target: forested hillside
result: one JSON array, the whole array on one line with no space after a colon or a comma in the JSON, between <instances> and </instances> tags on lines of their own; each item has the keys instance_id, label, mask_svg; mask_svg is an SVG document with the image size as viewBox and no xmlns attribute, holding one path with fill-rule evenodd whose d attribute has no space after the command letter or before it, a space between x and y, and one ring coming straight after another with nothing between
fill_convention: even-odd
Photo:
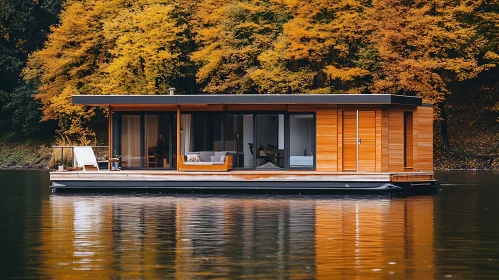
<instances>
[{"instance_id":1,"label":"forested hillside","mask_svg":"<svg viewBox=\"0 0 499 280\"><path fill-rule=\"evenodd\" d=\"M166 94L169 87L175 87L179 94L288 94L306 93L327 94L375 94L384 93L420 96L427 102L435 104L435 132L436 168L495 168L499 147L498 115L499 107L498 82L499 44L499 1L495 0L315 0L307 1L285 0L134 0L2 0L0 4L0 44L1 102L0 127L2 134L33 139L44 137L87 143L96 143L100 123L106 112L99 109L72 105L70 97L75 94Z\"/></svg>"}]
</instances>

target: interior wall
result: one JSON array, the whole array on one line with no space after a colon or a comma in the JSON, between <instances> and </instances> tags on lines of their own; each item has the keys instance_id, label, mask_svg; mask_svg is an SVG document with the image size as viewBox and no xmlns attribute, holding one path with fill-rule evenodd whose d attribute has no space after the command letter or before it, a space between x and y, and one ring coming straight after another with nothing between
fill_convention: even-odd
<instances>
[{"instance_id":1,"label":"interior wall","mask_svg":"<svg viewBox=\"0 0 499 280\"><path fill-rule=\"evenodd\" d=\"M297 114L298 118L293 117L295 116L290 117L290 156L303 156L305 148L307 151L307 155L312 156L312 126L313 118L299 118L300 115Z\"/></svg>"}]
</instances>

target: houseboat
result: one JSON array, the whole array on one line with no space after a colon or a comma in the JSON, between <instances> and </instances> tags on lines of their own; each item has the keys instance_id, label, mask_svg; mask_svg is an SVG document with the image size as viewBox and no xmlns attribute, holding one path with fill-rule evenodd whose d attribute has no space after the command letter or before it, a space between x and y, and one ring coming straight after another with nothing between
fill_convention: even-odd
<instances>
[{"instance_id":1,"label":"houseboat","mask_svg":"<svg viewBox=\"0 0 499 280\"><path fill-rule=\"evenodd\" d=\"M422 102L422 98L399 95L375 94L343 95L339 94L321 95L311 94L277 95L76 95L72 97L73 103L90 106L106 106L109 110L109 158L117 158L119 166L103 170L55 171L50 174L53 189L60 190L133 189L183 191L219 191L260 190L271 191L284 190L301 192L314 191L396 191L435 190L438 185L433 172L433 106ZM76 162L78 166L85 164Z\"/></svg>"}]
</instances>

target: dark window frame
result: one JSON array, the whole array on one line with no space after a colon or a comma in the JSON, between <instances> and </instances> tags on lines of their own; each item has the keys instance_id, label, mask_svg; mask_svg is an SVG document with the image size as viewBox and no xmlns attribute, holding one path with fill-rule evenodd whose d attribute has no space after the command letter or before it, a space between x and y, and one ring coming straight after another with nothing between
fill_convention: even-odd
<instances>
[{"instance_id":1,"label":"dark window frame","mask_svg":"<svg viewBox=\"0 0 499 280\"><path fill-rule=\"evenodd\" d=\"M288 122L287 126L289 135L285 135L286 138L289 142L286 146L287 154L286 156L287 158L286 162L288 166L286 170L316 170L316 161L317 157L316 148L316 144L317 140L316 135L316 125L317 127L316 118L316 112L290 112L292 113L288 113L288 117L286 118ZM312 127L312 140L313 138L312 145L313 163L313 167L292 167L288 164L290 164L289 159L290 155L290 134L291 130L290 123L290 119L291 115L312 115L313 120Z\"/></svg>"},{"instance_id":2,"label":"dark window frame","mask_svg":"<svg viewBox=\"0 0 499 280\"><path fill-rule=\"evenodd\" d=\"M122 167L122 170L177 170L177 166L173 164L173 148L174 142L173 133L177 134L174 130L174 126L176 126L176 112L168 111L147 111L143 112L129 111L113 111L113 133L112 142L113 149L121 154L121 137L122 133L121 120L123 115L139 115L140 117L140 167ZM170 124L169 127L169 141L168 146L170 151L168 156L170 164L169 168L159 167L144 167L144 159L145 155L144 151L145 127L145 115L168 115Z\"/></svg>"},{"instance_id":3,"label":"dark window frame","mask_svg":"<svg viewBox=\"0 0 499 280\"><path fill-rule=\"evenodd\" d=\"M225 111L221 112L191 111L182 111L181 114L217 115L221 116L221 144L222 150L225 150L225 115L252 115L253 121L253 143L256 143L256 132L257 126L256 119L257 115L284 115L284 168L278 170L303 170L312 171L316 170L316 163L317 159L316 146L317 139L316 138L316 112L299 112L277 111ZM314 156L313 161L313 166L309 167L290 167L289 159L290 151L290 115L313 115L312 134L312 152ZM176 124L176 112L168 111L149 111L145 112L113 111L113 149L121 153L121 135L122 131L121 124L121 117L124 115L141 115L140 129L141 133L140 138L141 146L140 151L141 163L141 167L128 167L122 168L128 170L140 170L144 169L151 170L176 170L178 167L171 164L169 168L159 168L143 167L144 149L143 150L144 141L144 128L145 130L144 119L144 115L170 115L170 122L169 151L173 151L173 141L176 141L176 129L174 132L174 127ZM272 171L274 170L257 169L256 149L253 150L253 167L237 167L232 169L239 170ZM169 152L169 162L171 163L173 159L173 153Z\"/></svg>"}]
</instances>

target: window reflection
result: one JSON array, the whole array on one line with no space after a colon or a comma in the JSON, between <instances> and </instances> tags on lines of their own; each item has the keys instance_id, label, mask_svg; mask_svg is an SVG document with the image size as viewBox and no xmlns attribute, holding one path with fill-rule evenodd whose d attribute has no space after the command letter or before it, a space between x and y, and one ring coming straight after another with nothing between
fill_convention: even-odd
<instances>
[{"instance_id":1,"label":"window reflection","mask_svg":"<svg viewBox=\"0 0 499 280\"><path fill-rule=\"evenodd\" d=\"M360 275L372 279L384 279L392 271L396 278L430 279L434 274L434 209L432 196L401 199L284 199L250 198L134 197L108 196L93 197L71 196L54 196L43 207L41 241L42 278L64 277L163 278L166 272L173 278L185 279L193 275L208 275L225 278L234 278L244 274L252 278L271 278L276 275L298 275L302 278L353 278Z\"/></svg>"}]
</instances>

